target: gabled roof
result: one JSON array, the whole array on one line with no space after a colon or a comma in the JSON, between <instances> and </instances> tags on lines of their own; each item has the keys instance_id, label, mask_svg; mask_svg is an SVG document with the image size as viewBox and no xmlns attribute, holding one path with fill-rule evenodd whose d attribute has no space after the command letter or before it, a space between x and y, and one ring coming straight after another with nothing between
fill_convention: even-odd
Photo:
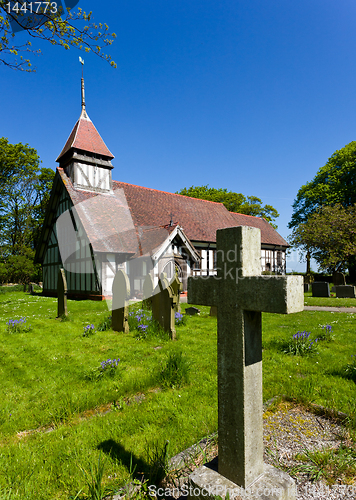
<instances>
[{"instance_id":1,"label":"gabled roof","mask_svg":"<svg viewBox=\"0 0 356 500\"><path fill-rule=\"evenodd\" d=\"M168 227L172 219L173 224L178 224L191 241L212 242L216 242L216 230L225 227L230 227L235 224L227 209L222 204L166 192L125 183L121 182L113 181L113 189L123 188L135 225L140 226L153 226Z\"/></svg>"},{"instance_id":2,"label":"gabled roof","mask_svg":"<svg viewBox=\"0 0 356 500\"><path fill-rule=\"evenodd\" d=\"M103 235L107 236L113 233L114 225L118 223L118 213L115 218L115 203L122 207L127 206L139 239L130 239L134 236L125 222L125 230L129 238L132 253L136 253L134 247L139 242L141 255L158 247L173 230L179 225L186 236L193 244L197 242L208 243L216 242L216 230L241 225L261 228L261 244L288 247L288 244L265 219L229 212L223 204L189 197L134 185L113 180L113 195L108 194L100 195L98 193L75 189L63 169L58 167L57 171L74 205L83 204L84 210L88 210L85 217L89 224L87 228L88 232L94 231L92 238L95 242L94 246L97 251L109 251L114 252L117 245L116 239L110 240L103 246L103 242L99 243ZM94 201L88 204L88 200L98 197L99 205ZM99 202L102 198L104 202Z\"/></svg>"},{"instance_id":3,"label":"gabled roof","mask_svg":"<svg viewBox=\"0 0 356 500\"><path fill-rule=\"evenodd\" d=\"M188 238L193 242L216 242L216 230L240 225L256 227L261 229L261 243L265 244L286 247L290 246L265 219L231 212L227 210L223 204L189 197L134 185L121 182L113 181L113 189L123 188L135 226L151 226L168 227L172 218L173 224L179 224Z\"/></svg>"},{"instance_id":4,"label":"gabled roof","mask_svg":"<svg viewBox=\"0 0 356 500\"><path fill-rule=\"evenodd\" d=\"M57 162L72 148L92 153L112 159L114 157L107 147L84 109L83 109L80 116L73 129L62 151L56 160Z\"/></svg>"},{"instance_id":5,"label":"gabled roof","mask_svg":"<svg viewBox=\"0 0 356 500\"><path fill-rule=\"evenodd\" d=\"M250 226L258 228L261 230L261 243L266 244L278 246L289 247L289 245L284 239L265 219L248 215L231 212L230 213L235 222L236 226L244 225L245 226Z\"/></svg>"}]
</instances>

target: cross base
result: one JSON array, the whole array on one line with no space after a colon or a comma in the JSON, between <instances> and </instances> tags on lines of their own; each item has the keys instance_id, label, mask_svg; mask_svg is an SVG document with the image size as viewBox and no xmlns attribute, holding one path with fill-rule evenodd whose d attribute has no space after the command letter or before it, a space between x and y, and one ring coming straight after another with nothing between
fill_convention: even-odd
<instances>
[{"instance_id":1,"label":"cross base","mask_svg":"<svg viewBox=\"0 0 356 500\"><path fill-rule=\"evenodd\" d=\"M225 500L228 492L230 500L296 500L296 486L294 480L286 473L278 469L267 464L264 464L264 471L248 488L244 489L229 480L217 472L217 458L213 461L197 469L189 476L188 483L188 500L216 500L216 497L220 497Z\"/></svg>"}]
</instances>

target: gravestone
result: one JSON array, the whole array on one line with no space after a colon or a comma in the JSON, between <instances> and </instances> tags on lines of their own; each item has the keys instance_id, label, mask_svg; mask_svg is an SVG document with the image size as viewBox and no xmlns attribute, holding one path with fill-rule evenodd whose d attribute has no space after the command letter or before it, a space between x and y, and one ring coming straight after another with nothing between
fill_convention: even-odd
<instances>
[{"instance_id":1,"label":"gravestone","mask_svg":"<svg viewBox=\"0 0 356 500\"><path fill-rule=\"evenodd\" d=\"M27 284L24 284L24 286L23 291L26 292L27 292Z\"/></svg>"},{"instance_id":2,"label":"gravestone","mask_svg":"<svg viewBox=\"0 0 356 500\"><path fill-rule=\"evenodd\" d=\"M306 293L310 291L310 284L306 283L304 283L304 293Z\"/></svg>"},{"instance_id":3,"label":"gravestone","mask_svg":"<svg viewBox=\"0 0 356 500\"><path fill-rule=\"evenodd\" d=\"M202 466L189 476L189 487L198 489L200 498L218 495L225 499L227 491L220 490L224 486L235 491L243 488L243 499L272 499L295 500L295 482L285 473L263 463L263 413L262 390L262 341L261 312L285 314L302 311L304 307L303 282L302 276L261 275L261 238L259 229L248 227L234 227L217 231L217 239L218 275L209 277L189 277L188 282L188 303L216 306L218 315L218 434L219 451L218 462L218 471L212 466ZM252 488L253 492L249 494L247 488ZM256 491L264 492L256 496Z\"/></svg>"},{"instance_id":4,"label":"gravestone","mask_svg":"<svg viewBox=\"0 0 356 500\"><path fill-rule=\"evenodd\" d=\"M28 290L31 295L33 295L34 291L34 287L32 283L30 283L29 286L29 290Z\"/></svg>"},{"instance_id":5,"label":"gravestone","mask_svg":"<svg viewBox=\"0 0 356 500\"><path fill-rule=\"evenodd\" d=\"M128 301L130 294L130 285L128 277L126 273L122 270L118 270L114 278L112 289L112 330L120 332L129 332L128 315L129 314L128 307Z\"/></svg>"},{"instance_id":6,"label":"gravestone","mask_svg":"<svg viewBox=\"0 0 356 500\"><path fill-rule=\"evenodd\" d=\"M336 286L341 286L346 285L346 279L344 274L339 272L334 272L332 278L333 284Z\"/></svg>"},{"instance_id":7,"label":"gravestone","mask_svg":"<svg viewBox=\"0 0 356 500\"><path fill-rule=\"evenodd\" d=\"M315 297L330 297L330 292L329 283L327 282L313 282L312 285L312 296Z\"/></svg>"},{"instance_id":8,"label":"gravestone","mask_svg":"<svg viewBox=\"0 0 356 500\"><path fill-rule=\"evenodd\" d=\"M172 289L169 285L167 278L162 274L158 284L153 293L152 302L152 318L159 323L165 331L169 333L173 341L176 337L175 322L175 317L176 297Z\"/></svg>"},{"instance_id":9,"label":"gravestone","mask_svg":"<svg viewBox=\"0 0 356 500\"><path fill-rule=\"evenodd\" d=\"M195 307L189 307L185 309L185 313L188 315L200 315L200 309L199 309Z\"/></svg>"},{"instance_id":10,"label":"gravestone","mask_svg":"<svg viewBox=\"0 0 356 500\"><path fill-rule=\"evenodd\" d=\"M67 303L67 291L68 291L65 273L64 269L59 269L58 275L57 292L58 301L57 308L57 317L60 318L64 316L66 317L68 316Z\"/></svg>"},{"instance_id":11,"label":"gravestone","mask_svg":"<svg viewBox=\"0 0 356 500\"><path fill-rule=\"evenodd\" d=\"M217 307L215 306L211 306L209 315L215 317L217 316Z\"/></svg>"},{"instance_id":12,"label":"gravestone","mask_svg":"<svg viewBox=\"0 0 356 500\"><path fill-rule=\"evenodd\" d=\"M152 309L152 298L154 289L154 285L152 277L150 274L147 274L144 281L143 288L143 308L146 309Z\"/></svg>"},{"instance_id":13,"label":"gravestone","mask_svg":"<svg viewBox=\"0 0 356 500\"><path fill-rule=\"evenodd\" d=\"M355 286L347 285L341 286L343 285L338 285L340 286L335 286L336 297L339 298L356 298L355 290Z\"/></svg>"},{"instance_id":14,"label":"gravestone","mask_svg":"<svg viewBox=\"0 0 356 500\"><path fill-rule=\"evenodd\" d=\"M176 303L175 308L175 312L181 313L180 300L180 294L183 290L183 286L176 273L175 276L170 285L171 288L175 297L175 301Z\"/></svg>"}]
</instances>

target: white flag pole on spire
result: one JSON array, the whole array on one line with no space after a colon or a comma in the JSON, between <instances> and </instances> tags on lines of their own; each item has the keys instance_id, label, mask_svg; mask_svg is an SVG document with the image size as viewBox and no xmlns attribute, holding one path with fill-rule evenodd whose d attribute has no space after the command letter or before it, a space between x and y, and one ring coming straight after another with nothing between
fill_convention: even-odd
<instances>
[{"instance_id":1,"label":"white flag pole on spire","mask_svg":"<svg viewBox=\"0 0 356 500\"><path fill-rule=\"evenodd\" d=\"M83 71L84 61L79 55L79 61L82 65L82 79L83 77Z\"/></svg>"},{"instance_id":2,"label":"white flag pole on spire","mask_svg":"<svg viewBox=\"0 0 356 500\"><path fill-rule=\"evenodd\" d=\"M85 108L85 102L84 85L84 78L83 73L84 61L79 55L79 61L82 65L82 75L81 84L82 102L82 109L84 112Z\"/></svg>"}]
</instances>

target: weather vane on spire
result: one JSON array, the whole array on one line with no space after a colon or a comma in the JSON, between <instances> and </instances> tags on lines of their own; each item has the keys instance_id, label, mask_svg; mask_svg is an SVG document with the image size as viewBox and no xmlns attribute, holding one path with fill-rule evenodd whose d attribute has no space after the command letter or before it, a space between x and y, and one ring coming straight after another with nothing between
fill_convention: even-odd
<instances>
[{"instance_id":1,"label":"weather vane on spire","mask_svg":"<svg viewBox=\"0 0 356 500\"><path fill-rule=\"evenodd\" d=\"M84 83L84 78L83 73L84 65L84 61L79 55L79 60L82 65L82 71L81 86L82 104L82 110L85 111L85 100Z\"/></svg>"}]
</instances>

